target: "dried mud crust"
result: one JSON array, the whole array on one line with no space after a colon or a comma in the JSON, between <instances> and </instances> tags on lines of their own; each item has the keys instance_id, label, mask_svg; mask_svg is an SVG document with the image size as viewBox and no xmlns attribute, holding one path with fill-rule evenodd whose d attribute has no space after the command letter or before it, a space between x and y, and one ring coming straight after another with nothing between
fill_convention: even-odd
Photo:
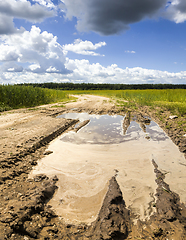
<instances>
[{"instance_id":1,"label":"dried mud crust","mask_svg":"<svg viewBox=\"0 0 186 240\"><path fill-rule=\"evenodd\" d=\"M83 224L78 226L67 224L53 212L48 202L53 195L57 188L56 183L58 180L56 176L50 179L45 175L38 175L32 179L28 179L28 175L35 164L46 154L51 154L46 151L47 144L62 133L74 127L77 121L73 120L56 119L55 116L69 111L94 113L99 114L114 114L118 113L125 115L126 113L116 108L108 99L84 96L78 102L67 104L66 108L57 108L40 109L31 111L13 111L9 120L0 122L1 133L0 142L0 151L1 149L0 162L0 240L9 239L70 239L91 240L108 239L175 239L181 240L186 239L186 210L184 205L180 203L179 196L171 190L164 180L164 174L159 171L157 164L153 160L152 162L156 176L157 190L156 197L157 199L155 204L156 212L148 221L144 222L138 220L137 225L132 224L132 215L125 205L125 196L122 196L120 188L117 182L117 177L113 176L108 185L108 190L97 218L90 227ZM177 131L174 135L174 128L167 129L161 122L156 120L164 129L184 153L186 149L184 142L184 138L179 137L179 141L177 141ZM143 116L140 112L155 118L154 113L150 112L145 108L136 113L137 119L143 130L149 120ZM133 113L128 113L123 124L127 126ZM16 122L12 120L13 116L17 116ZM172 121L167 117L166 122Z\"/></svg>"}]
</instances>

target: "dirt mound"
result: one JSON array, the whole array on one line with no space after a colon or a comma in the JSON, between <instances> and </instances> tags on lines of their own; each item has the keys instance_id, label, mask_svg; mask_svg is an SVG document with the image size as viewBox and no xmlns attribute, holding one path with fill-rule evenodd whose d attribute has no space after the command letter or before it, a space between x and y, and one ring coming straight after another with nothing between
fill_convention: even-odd
<instances>
[{"instance_id":1,"label":"dirt mound","mask_svg":"<svg viewBox=\"0 0 186 240\"><path fill-rule=\"evenodd\" d=\"M186 239L186 207L180 201L179 195L175 193L170 189L168 184L164 180L166 175L160 171L157 165L153 159L152 161L155 169L154 170L156 177L157 188L156 193L156 202L154 206L156 209L156 213L151 216L149 220L144 222L138 220L137 225L132 225L132 231L129 236L133 239L161 239L159 240L170 239L182 240Z\"/></svg>"},{"instance_id":2,"label":"dirt mound","mask_svg":"<svg viewBox=\"0 0 186 240\"><path fill-rule=\"evenodd\" d=\"M123 198L122 193L118 184L115 177L112 177L109 184L108 190L102 205L100 212L99 212L97 220L92 224L91 234L88 236L92 239L113 239L117 239L118 240L127 238L130 227L130 219L129 210L126 209L125 203Z\"/></svg>"}]
</instances>

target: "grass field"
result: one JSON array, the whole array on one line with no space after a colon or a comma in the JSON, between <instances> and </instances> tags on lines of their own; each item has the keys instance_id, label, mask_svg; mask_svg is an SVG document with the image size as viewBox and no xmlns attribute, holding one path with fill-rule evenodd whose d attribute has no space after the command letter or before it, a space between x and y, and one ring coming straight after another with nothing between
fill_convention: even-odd
<instances>
[{"instance_id":1,"label":"grass field","mask_svg":"<svg viewBox=\"0 0 186 240\"><path fill-rule=\"evenodd\" d=\"M56 90L40 88L35 88L31 86L27 86L7 85L0 85L0 112L16 108L29 107L40 106L38 105L53 103L61 101L65 101L69 100L69 94L65 92L60 90Z\"/></svg>"},{"instance_id":2,"label":"grass field","mask_svg":"<svg viewBox=\"0 0 186 240\"><path fill-rule=\"evenodd\" d=\"M69 100L69 94L91 94L108 97L115 100L118 106L125 109L136 109L140 106L148 106L152 109L158 107L162 109L162 111L169 110L173 114L178 114L182 116L186 115L186 89L175 89L153 90L92 90L84 91L72 90L66 91L35 87L30 86L6 85L0 85L0 111L8 110L14 108L31 107L38 106L44 104L59 102L64 102Z\"/></svg>"},{"instance_id":3,"label":"grass field","mask_svg":"<svg viewBox=\"0 0 186 240\"><path fill-rule=\"evenodd\" d=\"M91 94L109 97L116 100L118 106L126 108L131 108L136 109L140 106L149 106L152 108L159 107L163 109L161 110L168 110L173 114L186 115L186 89L167 89L165 90L105 90L77 91L68 91L68 93L73 94Z\"/></svg>"}]
</instances>

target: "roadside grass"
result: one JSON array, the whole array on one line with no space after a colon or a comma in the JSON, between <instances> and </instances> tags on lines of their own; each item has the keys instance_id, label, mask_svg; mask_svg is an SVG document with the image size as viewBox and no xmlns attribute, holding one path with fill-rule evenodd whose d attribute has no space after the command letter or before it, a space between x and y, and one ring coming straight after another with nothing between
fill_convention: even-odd
<instances>
[{"instance_id":1,"label":"roadside grass","mask_svg":"<svg viewBox=\"0 0 186 240\"><path fill-rule=\"evenodd\" d=\"M7 111L11 110L11 107L2 102L0 102L0 112Z\"/></svg>"},{"instance_id":2,"label":"roadside grass","mask_svg":"<svg viewBox=\"0 0 186 240\"><path fill-rule=\"evenodd\" d=\"M100 90L78 91L67 91L71 94L90 94L108 97L116 101L117 106L128 109L136 109L141 106L149 106L150 109L156 109L156 107L160 108L162 112L166 111L170 111L172 114L176 114L182 116L186 115L186 89L170 89L158 90L152 89L154 90Z\"/></svg>"},{"instance_id":3,"label":"roadside grass","mask_svg":"<svg viewBox=\"0 0 186 240\"><path fill-rule=\"evenodd\" d=\"M71 99L75 99L70 97L68 93L60 90L47 89L29 86L8 85L0 85L0 112L5 111L12 109L28 107L33 107L45 104L49 104L52 103L69 101Z\"/></svg>"},{"instance_id":4,"label":"roadside grass","mask_svg":"<svg viewBox=\"0 0 186 240\"><path fill-rule=\"evenodd\" d=\"M89 94L103 96L110 98L109 102L110 101L115 102L117 106L123 109L130 110L134 110L141 106L148 106L152 110L158 108L161 113L168 111L174 114L182 116L186 116L186 89L182 89L146 90L81 90L72 90L66 91L35 87L30 86L8 85L0 85L0 112L5 111L16 108L33 107L45 104L61 102L63 104L70 101L76 101L75 98L69 95Z\"/></svg>"},{"instance_id":5,"label":"roadside grass","mask_svg":"<svg viewBox=\"0 0 186 240\"><path fill-rule=\"evenodd\" d=\"M49 108L65 108L65 105L63 104L59 105L54 105Z\"/></svg>"}]
</instances>

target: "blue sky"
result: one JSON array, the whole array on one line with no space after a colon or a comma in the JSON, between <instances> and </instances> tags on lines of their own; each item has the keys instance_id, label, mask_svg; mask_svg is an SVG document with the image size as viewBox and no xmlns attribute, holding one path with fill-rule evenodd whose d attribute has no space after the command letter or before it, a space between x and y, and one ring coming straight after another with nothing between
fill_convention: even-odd
<instances>
[{"instance_id":1,"label":"blue sky","mask_svg":"<svg viewBox=\"0 0 186 240\"><path fill-rule=\"evenodd\" d=\"M38 82L66 82L119 83L140 83L159 83L186 84L186 0L129 0L55 0L0 0L0 84Z\"/></svg>"}]
</instances>

